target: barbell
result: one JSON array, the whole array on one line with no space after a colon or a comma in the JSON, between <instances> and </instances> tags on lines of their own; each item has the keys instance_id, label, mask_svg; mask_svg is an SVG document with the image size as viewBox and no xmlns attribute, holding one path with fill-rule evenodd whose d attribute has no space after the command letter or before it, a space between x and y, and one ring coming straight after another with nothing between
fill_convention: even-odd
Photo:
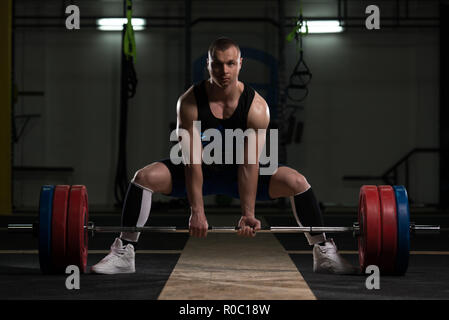
<instances>
[{"instance_id":1,"label":"barbell","mask_svg":"<svg viewBox=\"0 0 449 320\"><path fill-rule=\"evenodd\" d=\"M358 221L349 227L285 226L263 226L257 233L344 233L351 232L353 236L358 238L359 258L360 267L363 272L368 265L377 265L383 274L398 275L405 275L408 266L411 232L439 232L440 226L436 225L417 225L410 222L409 206L406 189L402 186L378 186L366 185L361 187L359 195ZM86 272L88 249L88 237L89 233L93 236L98 233L135 232L176 233L189 233L189 228L179 228L172 226L150 226L140 227L96 226L93 221L88 221L88 199L86 186L81 185L45 185L41 188L39 204L39 221L33 224L8 224L8 231L17 231L32 232L39 238L39 260L41 271L45 274L63 273L67 265L77 265L81 272ZM209 226L208 233L233 233L238 231L240 227L218 226Z\"/></svg>"}]
</instances>

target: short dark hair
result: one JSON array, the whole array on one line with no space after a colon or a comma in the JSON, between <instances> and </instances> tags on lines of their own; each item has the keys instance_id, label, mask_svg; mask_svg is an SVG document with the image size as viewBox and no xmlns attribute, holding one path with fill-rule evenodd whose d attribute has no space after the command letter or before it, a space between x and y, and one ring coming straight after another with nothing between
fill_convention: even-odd
<instances>
[{"instance_id":1,"label":"short dark hair","mask_svg":"<svg viewBox=\"0 0 449 320\"><path fill-rule=\"evenodd\" d=\"M240 54L240 48L238 44L233 40L229 38L225 37L220 37L213 41L210 45L208 51L209 56L212 57L214 56L216 50L224 51L233 46L237 49L239 54Z\"/></svg>"}]
</instances>

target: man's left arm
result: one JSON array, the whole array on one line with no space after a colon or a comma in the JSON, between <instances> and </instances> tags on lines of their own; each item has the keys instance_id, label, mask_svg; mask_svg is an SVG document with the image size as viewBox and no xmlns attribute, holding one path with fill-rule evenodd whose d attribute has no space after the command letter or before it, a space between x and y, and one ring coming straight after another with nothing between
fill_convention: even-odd
<instances>
[{"instance_id":1,"label":"man's left arm","mask_svg":"<svg viewBox=\"0 0 449 320\"><path fill-rule=\"evenodd\" d=\"M249 136L244 143L244 163L239 165L238 174L238 182L240 199L242 214L242 218L239 223L240 228L239 235L250 236L254 236L254 231L260 229L260 221L255 218L255 205L258 181L259 162L259 158L265 144L266 130L268 128L270 117L268 105L260 95L256 93L248 114L247 128L252 130Z\"/></svg>"}]
</instances>

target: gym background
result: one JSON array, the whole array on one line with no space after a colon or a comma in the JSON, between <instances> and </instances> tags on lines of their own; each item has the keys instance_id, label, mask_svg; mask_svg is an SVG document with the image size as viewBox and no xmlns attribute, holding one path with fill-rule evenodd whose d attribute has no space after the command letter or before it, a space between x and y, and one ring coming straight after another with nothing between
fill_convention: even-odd
<instances>
[{"instance_id":1,"label":"gym background","mask_svg":"<svg viewBox=\"0 0 449 320\"><path fill-rule=\"evenodd\" d=\"M83 184L88 188L90 211L120 211L117 180L130 179L136 170L154 161L168 157L171 146L169 135L176 121L176 101L186 88L206 76L206 55L209 44L219 36L227 36L237 41L242 49L243 65L239 78L249 83L267 99L271 112L271 127L280 129L279 159L306 176L324 207L357 206L359 187L363 184L405 184L409 193L412 209L418 207L447 208L449 191L448 156L449 130L447 110L448 98L444 88L448 81L447 44L443 40L448 34L448 5L446 1L350 1L338 0L204 1L133 1L132 17L146 19L146 27L141 31L135 30L136 58L134 65L138 82L134 98L122 99L123 36L121 31L102 31L98 29L96 18L124 17L124 0L95 1L9 0L0 3L2 40L6 43L1 54L1 106L0 213L37 211L40 188L42 184ZM297 42L285 40L297 23L301 8L304 21L337 20L343 28L343 32L302 35L303 59L313 77L307 85L308 95L302 102L293 101L286 96L289 80L299 59ZM367 30L365 23L367 6L373 4L380 8L380 29ZM67 30L65 23L67 18L66 7L77 5L80 11L80 29ZM154 206L171 204L175 207L186 204L161 195L154 195ZM230 202L226 199L209 196L204 200L207 206Z\"/></svg>"}]
</instances>

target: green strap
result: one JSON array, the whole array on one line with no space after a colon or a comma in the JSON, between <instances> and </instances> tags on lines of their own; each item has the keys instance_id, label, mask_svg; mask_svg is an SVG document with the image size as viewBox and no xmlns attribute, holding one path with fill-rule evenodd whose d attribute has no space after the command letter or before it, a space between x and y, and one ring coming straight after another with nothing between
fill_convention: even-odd
<instances>
[{"instance_id":1,"label":"green strap","mask_svg":"<svg viewBox=\"0 0 449 320\"><path fill-rule=\"evenodd\" d=\"M304 24L304 22L302 14L302 9L300 6L298 17L296 24L296 25L292 30L287 36L287 41L290 42L294 39L296 38L297 40L298 35L301 36L307 35L309 32L307 21L306 20L305 25L306 29L305 32L301 32L302 27Z\"/></svg>"},{"instance_id":2,"label":"green strap","mask_svg":"<svg viewBox=\"0 0 449 320\"><path fill-rule=\"evenodd\" d=\"M127 23L124 40L124 53L127 58L128 59L132 58L135 64L136 60L136 46L133 27L132 24L132 0L126 0L126 9Z\"/></svg>"},{"instance_id":3,"label":"green strap","mask_svg":"<svg viewBox=\"0 0 449 320\"><path fill-rule=\"evenodd\" d=\"M302 9L301 5L300 5L298 17L296 24L296 25L293 29L288 35L287 37L287 41L290 42L294 39L296 40L297 58L301 57L303 52L302 43L302 37L307 35L309 32L308 24L307 21L304 22L302 14ZM300 31L305 24L305 32Z\"/></svg>"}]
</instances>

